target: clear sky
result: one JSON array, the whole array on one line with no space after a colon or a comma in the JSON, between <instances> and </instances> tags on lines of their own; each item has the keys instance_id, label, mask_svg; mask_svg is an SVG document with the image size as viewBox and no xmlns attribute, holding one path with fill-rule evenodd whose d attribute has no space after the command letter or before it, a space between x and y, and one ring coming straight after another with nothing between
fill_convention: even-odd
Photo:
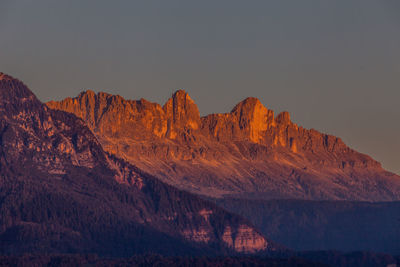
<instances>
[{"instance_id":1,"label":"clear sky","mask_svg":"<svg viewBox=\"0 0 400 267\"><path fill-rule=\"evenodd\" d=\"M0 0L0 70L24 81L42 101L56 100L75 95L85 89L119 94L128 99L144 98L163 104L176 88L184 88L197 103L202 114L230 111L235 104L248 96L258 97L267 107L278 112L286 110L291 113L293 121L303 126L339 136L350 146L377 159L389 170L400 174L400 0L331 0L219 1L177 1L173 0L149 1L70 0L66 1L42 0Z\"/></svg>"}]
</instances>

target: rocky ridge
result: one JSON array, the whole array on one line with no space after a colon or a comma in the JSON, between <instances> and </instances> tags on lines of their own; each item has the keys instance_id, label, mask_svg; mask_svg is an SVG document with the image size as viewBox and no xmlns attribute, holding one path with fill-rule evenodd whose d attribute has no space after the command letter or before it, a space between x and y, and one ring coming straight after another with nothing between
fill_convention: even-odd
<instances>
[{"instance_id":1,"label":"rocky ridge","mask_svg":"<svg viewBox=\"0 0 400 267\"><path fill-rule=\"evenodd\" d=\"M36 97L22 82L0 73L0 253L24 253L43 252L68 253L72 250L84 253L101 251L106 246L111 246L105 253L109 255L126 255L123 253L150 252L171 253L177 251L190 251L209 250L218 253L253 253L275 248L270 242L244 219L228 213L212 204L188 193L177 190L125 161L105 152L96 137L81 119L70 113L51 109L39 101ZM92 107L95 113L80 114L87 122L97 123L97 117L106 103L97 103ZM171 119L175 128L167 128L171 137L178 127L188 127L184 124L179 124L182 118L181 111L172 109ZM119 113L121 106L115 106L114 116L127 115ZM159 247L167 241L175 246L167 247ZM155 106L143 101L143 105L149 105L157 111ZM112 128L108 133L117 134ZM143 106L137 105L138 110L142 110ZM121 105L122 99L115 98ZM25 240L20 245L18 240ZM59 240L60 235L65 237Z\"/></svg>"},{"instance_id":2,"label":"rocky ridge","mask_svg":"<svg viewBox=\"0 0 400 267\"><path fill-rule=\"evenodd\" d=\"M48 102L48 107L73 113L85 121L107 151L125 159L166 182L182 189L206 196L219 197L229 195L274 198L290 198L313 199L384 201L400 199L400 177L383 169L379 163L368 156L357 152L346 146L340 138L313 130L306 129L292 122L288 112L283 112L275 116L274 111L267 108L256 98L247 98L235 106L230 113L209 115L201 117L196 105L185 91L179 89L163 106L143 99L137 100L126 100L120 96L90 91L82 92L78 97Z\"/></svg>"}]
</instances>

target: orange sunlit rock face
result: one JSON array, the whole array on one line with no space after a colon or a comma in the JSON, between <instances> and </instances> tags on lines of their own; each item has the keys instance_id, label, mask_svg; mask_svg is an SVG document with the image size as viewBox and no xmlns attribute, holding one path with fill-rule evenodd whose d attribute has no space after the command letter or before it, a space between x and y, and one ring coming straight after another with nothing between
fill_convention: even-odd
<instances>
[{"instance_id":1,"label":"orange sunlit rock face","mask_svg":"<svg viewBox=\"0 0 400 267\"><path fill-rule=\"evenodd\" d=\"M163 107L164 112L166 117L165 118L167 122L167 128L166 137L173 139L175 139L180 132L186 130L184 129L197 130L200 126L200 114L196 104L194 102L185 91L179 90L167 101Z\"/></svg>"},{"instance_id":2,"label":"orange sunlit rock face","mask_svg":"<svg viewBox=\"0 0 400 267\"><path fill-rule=\"evenodd\" d=\"M46 104L51 108L73 113L84 120L95 133L106 150L129 161L146 171L180 188L208 196L218 197L228 194L244 195L249 194L273 198L279 197L290 198L320 199L377 200L389 200L400 199L400 178L382 169L379 163L368 156L357 152L346 146L340 138L301 127L292 122L288 112L282 112L276 116L256 98L247 98L236 105L230 113L209 115L201 117L196 104L184 90L178 90L163 106L142 99L137 101L126 100L119 96L87 91L74 98L69 98L58 102L52 101Z\"/></svg>"}]
</instances>

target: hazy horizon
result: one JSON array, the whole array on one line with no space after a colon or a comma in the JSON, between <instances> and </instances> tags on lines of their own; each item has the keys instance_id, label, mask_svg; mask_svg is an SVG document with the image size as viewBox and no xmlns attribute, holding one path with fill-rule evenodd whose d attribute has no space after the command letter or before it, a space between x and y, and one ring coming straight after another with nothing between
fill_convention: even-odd
<instances>
[{"instance_id":1,"label":"hazy horizon","mask_svg":"<svg viewBox=\"0 0 400 267\"><path fill-rule=\"evenodd\" d=\"M400 89L400 1L379 2L368 0L323 2L309 1L276 1L244 3L240 1L203 2L163 1L134 3L129 1L73 1L63 2L18 0L0 2L0 71L22 80L42 101L57 100L78 95L82 91L88 89L122 95L126 99L144 99L163 104L176 89L184 88L197 104L202 115L228 112L240 101L249 96L258 97L266 107L278 113L285 110L289 111L294 122L302 126L338 136L351 147L380 161L384 168L400 174L400 139L399 109Z\"/></svg>"}]
</instances>

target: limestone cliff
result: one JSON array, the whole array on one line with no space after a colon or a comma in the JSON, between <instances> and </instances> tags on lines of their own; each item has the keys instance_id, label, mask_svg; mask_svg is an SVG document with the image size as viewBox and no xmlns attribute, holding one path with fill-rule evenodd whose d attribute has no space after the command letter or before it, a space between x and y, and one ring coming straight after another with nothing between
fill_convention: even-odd
<instances>
[{"instance_id":1,"label":"limestone cliff","mask_svg":"<svg viewBox=\"0 0 400 267\"><path fill-rule=\"evenodd\" d=\"M133 163L169 183L189 191L209 196L237 195L254 196L270 198L337 199L347 200L400 200L400 177L382 169L379 163L368 156L357 152L346 146L340 138L313 130L305 129L292 122L288 112L282 112L276 116L256 98L247 98L235 106L231 112L200 117L197 106L185 91L179 90L168 100L164 106L144 100L134 101L103 93L84 92L75 98L68 98L62 101L46 103L51 108L71 112L85 120L107 150Z\"/></svg>"}]
</instances>

